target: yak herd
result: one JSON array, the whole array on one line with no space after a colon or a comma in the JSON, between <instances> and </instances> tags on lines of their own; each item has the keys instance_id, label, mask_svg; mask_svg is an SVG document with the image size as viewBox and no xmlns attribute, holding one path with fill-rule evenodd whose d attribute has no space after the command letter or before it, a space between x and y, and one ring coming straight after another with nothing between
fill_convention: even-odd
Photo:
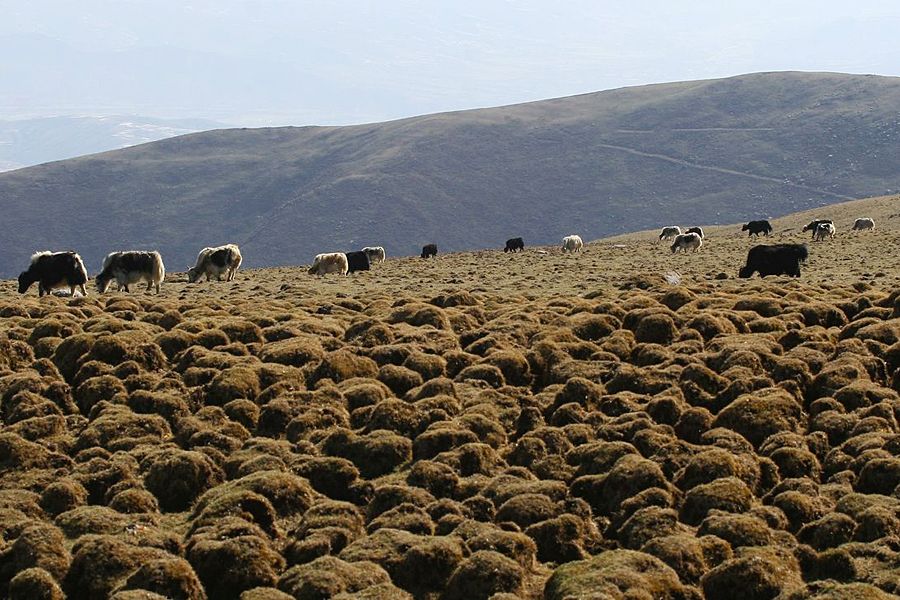
<instances>
[{"instance_id":1,"label":"yak herd","mask_svg":"<svg viewBox=\"0 0 900 600\"><path fill-rule=\"evenodd\" d=\"M54 289L67 288L73 296L77 290L86 295L85 285L89 278L83 260L75 251L56 252L42 251L33 255L28 269L18 276L18 293L25 293L34 283L38 283L39 296L50 294ZM107 254L95 281L98 292L105 293L114 281L118 290L130 291L129 284L146 283L148 291L155 288L157 294L165 277L165 269L160 253L156 251L121 251ZM760 276L777 275L800 276L800 265L809 257L806 244L785 243L754 246L749 250L746 263L739 271L738 277L748 278L758 272ZM193 283L202 278L232 281L242 261L240 249L234 244L202 248L194 265L187 272L188 281ZM384 247L364 247L361 251L317 254L307 273L321 276L331 273L345 275L359 271L369 270L372 263L386 261ZM703 245L704 233L700 227L692 227L683 231L679 226L666 226L659 232L658 241L671 241L670 252L698 252ZM832 219L816 219L807 224L802 231L810 231L814 242L834 238L836 230ZM748 231L748 237L768 236L774 231L768 220L753 220L743 225L742 231ZM562 249L564 253L582 252L585 244L579 235L570 235L563 238ZM523 237L507 239L504 253L525 251ZM857 218L851 230L874 230L875 224L872 218ZM422 248L421 258L437 257L437 244L429 243Z\"/></svg>"},{"instance_id":2,"label":"yak herd","mask_svg":"<svg viewBox=\"0 0 900 600\"><path fill-rule=\"evenodd\" d=\"M757 272L762 277L769 275L786 275L794 277L800 277L800 266L808 257L808 249L805 244L786 243L754 246L749 250L745 266L740 269L738 274L739 278L750 278ZM661 231L657 241L672 241L671 250L673 254L679 251L686 252L690 251L698 252L703 242L703 230L698 227L689 228L683 234L679 226L666 226ZM812 231L812 241L821 241L834 238L836 230L832 219L816 219L804 226L803 232ZM774 230L768 220L754 220L742 225L742 231L748 231L748 237L763 235L767 238ZM853 231L874 230L875 224L872 218L857 218L852 227Z\"/></svg>"}]
</instances>

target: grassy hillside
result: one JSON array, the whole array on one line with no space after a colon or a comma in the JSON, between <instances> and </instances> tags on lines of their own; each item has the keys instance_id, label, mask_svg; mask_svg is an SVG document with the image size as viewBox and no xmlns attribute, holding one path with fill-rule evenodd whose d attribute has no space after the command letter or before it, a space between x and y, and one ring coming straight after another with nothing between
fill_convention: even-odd
<instances>
[{"instance_id":1,"label":"grassy hillside","mask_svg":"<svg viewBox=\"0 0 900 600\"><path fill-rule=\"evenodd\" d=\"M574 230L588 239L655 227L664 222L724 223L783 214L852 198L889 193L900 188L900 155L894 151L900 135L900 79L836 74L770 73L724 79L628 88L513 106L425 116L393 122L355 126L229 130L207 132L0 175L0 234L5 239L0 275L9 276L20 270L33 248L78 249L94 271L107 251L124 248L159 248L170 268L184 268L202 246L234 240L244 248L247 266L303 263L317 252L381 244L393 255L413 254L427 241L447 250L498 246L508 237L522 234L528 243L552 243Z\"/></svg>"},{"instance_id":2,"label":"grassy hillside","mask_svg":"<svg viewBox=\"0 0 900 600\"><path fill-rule=\"evenodd\" d=\"M408 600L619 598L730 600L744 588L760 598L896 599L900 505L900 218L890 218L897 199L880 198L833 207L840 231L837 240L813 244L802 277L737 280L733 275L752 243L733 226L712 232L700 253L676 256L644 236L590 243L582 255L563 255L557 247L531 247L514 256L494 250L445 254L434 259L392 258L367 273L316 278L295 267L241 270L235 281L189 284L173 273L158 294L115 292L78 298L19 296L12 280L0 281L0 523L3 527L0 596L12 598L217 598L386 598ZM801 240L802 214L776 222L777 240ZM844 217L872 214L879 224L875 232L847 234Z\"/></svg>"}]
</instances>

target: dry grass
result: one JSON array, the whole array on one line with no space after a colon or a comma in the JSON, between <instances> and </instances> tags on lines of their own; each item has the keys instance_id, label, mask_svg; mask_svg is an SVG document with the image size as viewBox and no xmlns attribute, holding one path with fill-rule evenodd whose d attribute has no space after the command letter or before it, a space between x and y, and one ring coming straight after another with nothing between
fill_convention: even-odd
<instances>
[{"instance_id":1,"label":"dry grass","mask_svg":"<svg viewBox=\"0 0 900 600\"><path fill-rule=\"evenodd\" d=\"M900 531L900 392L899 219L895 200L878 199L817 212L834 217L841 233L835 242L812 244L803 277L738 280L733 277L751 243L735 229L710 229L701 254L673 256L646 234L592 243L581 257L534 249L513 256L497 251L392 260L353 277L312 278L299 269L243 270L235 282L186 285L174 274L161 295L113 294L72 299L16 296L11 282L0 282L0 532L0 596L57 598L147 592L195 598L281 597L276 589L298 598L337 594L361 597L474 598L557 597L591 592L600 597L720 598L739 586L755 597L802 597L828 591L875 598L900 592L896 577ZM808 214L775 221L776 237L798 240ZM876 233L846 234L852 216L874 216ZM668 272L678 272L680 284L666 282Z\"/></svg>"}]
</instances>

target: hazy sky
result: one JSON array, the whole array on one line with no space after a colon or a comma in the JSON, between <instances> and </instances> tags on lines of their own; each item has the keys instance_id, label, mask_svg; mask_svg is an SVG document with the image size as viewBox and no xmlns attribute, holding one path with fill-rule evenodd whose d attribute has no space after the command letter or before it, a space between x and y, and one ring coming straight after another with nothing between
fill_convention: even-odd
<instances>
[{"instance_id":1,"label":"hazy sky","mask_svg":"<svg viewBox=\"0 0 900 600\"><path fill-rule=\"evenodd\" d=\"M338 124L379 120L447 110L506 104L637 84L718 77L757 71L804 70L900 75L900 2L827 0L728 2L653 0L612 1L602 0L515 0L377 1L201 0L178 2L163 0L0 0L0 119L66 114L136 114L160 117L209 118L237 125Z\"/></svg>"}]
</instances>

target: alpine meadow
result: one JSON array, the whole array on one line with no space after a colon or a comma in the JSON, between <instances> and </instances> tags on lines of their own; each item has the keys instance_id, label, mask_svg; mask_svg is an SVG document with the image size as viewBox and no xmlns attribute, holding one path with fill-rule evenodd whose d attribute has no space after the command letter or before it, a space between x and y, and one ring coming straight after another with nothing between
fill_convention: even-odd
<instances>
[{"instance_id":1,"label":"alpine meadow","mask_svg":"<svg viewBox=\"0 0 900 600\"><path fill-rule=\"evenodd\" d=\"M900 593L900 78L785 72L628 88L525 104L354 126L212 130L0 174L0 597L16 600L516 600L889 600Z\"/></svg>"}]
</instances>

